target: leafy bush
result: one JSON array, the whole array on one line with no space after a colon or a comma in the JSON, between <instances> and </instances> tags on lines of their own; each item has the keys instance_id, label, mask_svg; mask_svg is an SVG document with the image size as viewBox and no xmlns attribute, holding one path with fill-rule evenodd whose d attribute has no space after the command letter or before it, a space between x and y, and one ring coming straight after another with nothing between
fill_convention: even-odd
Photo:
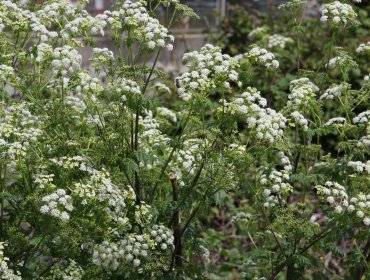
<instances>
[{"instance_id":1,"label":"leafy bush","mask_svg":"<svg viewBox=\"0 0 370 280\"><path fill-rule=\"evenodd\" d=\"M370 239L369 146L370 115L368 104L370 87L367 64L359 63L369 57L370 43L355 46L339 46L339 36L360 28L357 10L337 1L323 7L321 22L307 19L307 28L314 33L300 32L306 21L302 12L308 3L296 0L282 6L290 16L293 35L290 40L288 34L269 36L267 47L257 40L244 54L230 56L211 44L183 55L187 70L172 82L156 64L162 50L171 52L173 38L168 28L182 16L196 16L193 11L175 0L136 2L118 0L114 11L92 17L83 8L84 0L75 7L61 0L39 4L5 0L0 2L0 74L1 84L0 129L0 270L2 279L252 279L274 279L286 271L286 279L361 279L369 276ZM300 46L302 40L315 35L315 29L323 29L325 48L316 49L311 58ZM96 34L111 36L117 55L110 50L96 47ZM82 65L81 49L92 50L91 69ZM154 18L161 5L167 12L165 26Z\"/></svg>"}]
</instances>

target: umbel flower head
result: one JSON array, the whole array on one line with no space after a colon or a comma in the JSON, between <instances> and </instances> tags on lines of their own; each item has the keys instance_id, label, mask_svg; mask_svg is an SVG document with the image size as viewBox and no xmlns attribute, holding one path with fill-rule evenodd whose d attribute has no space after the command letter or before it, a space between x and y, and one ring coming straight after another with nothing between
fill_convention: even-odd
<instances>
[{"instance_id":1,"label":"umbel flower head","mask_svg":"<svg viewBox=\"0 0 370 280\"><path fill-rule=\"evenodd\" d=\"M354 11L351 5L339 2L340 1L336 1L328 4L324 4L322 7L322 15L320 20L325 23L328 22L331 26L336 27L344 27L348 25L357 25L358 23L357 19L357 15Z\"/></svg>"}]
</instances>

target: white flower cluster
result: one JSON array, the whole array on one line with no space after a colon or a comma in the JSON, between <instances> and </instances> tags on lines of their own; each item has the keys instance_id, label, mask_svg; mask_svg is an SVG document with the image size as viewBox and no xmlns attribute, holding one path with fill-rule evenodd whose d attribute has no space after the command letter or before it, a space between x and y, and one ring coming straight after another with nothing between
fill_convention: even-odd
<instances>
[{"instance_id":1,"label":"white flower cluster","mask_svg":"<svg viewBox=\"0 0 370 280\"><path fill-rule=\"evenodd\" d=\"M308 129L308 122L306 118L299 112L297 111L295 111L290 114L290 115L294 123L293 125L297 124L297 125L302 127L304 131L307 131Z\"/></svg>"},{"instance_id":2,"label":"white flower cluster","mask_svg":"<svg viewBox=\"0 0 370 280\"><path fill-rule=\"evenodd\" d=\"M258 27L254 29L248 34L248 38L253 39L261 38L268 33L269 30L267 26L261 26L263 27Z\"/></svg>"},{"instance_id":3,"label":"white flower cluster","mask_svg":"<svg viewBox=\"0 0 370 280\"><path fill-rule=\"evenodd\" d=\"M93 48L93 54L91 58L90 59L92 62L94 67L99 69L102 68L104 69L103 65L110 65L114 60L114 53L106 48Z\"/></svg>"},{"instance_id":4,"label":"white flower cluster","mask_svg":"<svg viewBox=\"0 0 370 280\"><path fill-rule=\"evenodd\" d=\"M10 78L10 80L14 80L15 78L14 70L13 67L5 65L6 64L0 64L0 82L3 83L7 82Z\"/></svg>"},{"instance_id":5,"label":"white flower cluster","mask_svg":"<svg viewBox=\"0 0 370 280\"><path fill-rule=\"evenodd\" d=\"M0 137L8 148L6 153L9 157L9 158L14 160L18 157L25 157L28 149L31 144L36 142L38 138L42 135L42 130L40 129L41 121L39 118L31 114L29 110L29 104L25 102L17 103L8 107L4 112L0 112ZM16 164L16 160L11 162L12 165ZM4 155L2 152L0 155Z\"/></svg>"},{"instance_id":6,"label":"white flower cluster","mask_svg":"<svg viewBox=\"0 0 370 280\"><path fill-rule=\"evenodd\" d=\"M100 81L98 78L90 76L90 75L84 72L80 72L79 74L78 72L79 83L76 87L75 89L78 94L83 93L81 94L90 93L88 92L96 94L100 93L103 89L101 85L100 86Z\"/></svg>"},{"instance_id":7,"label":"white flower cluster","mask_svg":"<svg viewBox=\"0 0 370 280\"><path fill-rule=\"evenodd\" d=\"M64 104L68 107L75 111L75 112L80 113L80 114L84 112L87 107L85 103L80 97L71 95L67 95L69 96L65 96L64 100ZM78 118L77 116L76 119Z\"/></svg>"},{"instance_id":8,"label":"white flower cluster","mask_svg":"<svg viewBox=\"0 0 370 280\"><path fill-rule=\"evenodd\" d=\"M37 45L37 50L35 59L36 63L40 63L48 61L52 56L53 54L53 50L52 46L46 43L41 43ZM32 53L31 55L33 56Z\"/></svg>"},{"instance_id":9,"label":"white flower cluster","mask_svg":"<svg viewBox=\"0 0 370 280\"><path fill-rule=\"evenodd\" d=\"M348 195L345 188L337 182L327 181L324 186L319 185L315 186L319 195L324 195L322 196L326 197L326 202L327 202L332 206L333 206L336 213L342 213L343 211L343 207L347 208L349 205L348 199Z\"/></svg>"},{"instance_id":10,"label":"white flower cluster","mask_svg":"<svg viewBox=\"0 0 370 280\"><path fill-rule=\"evenodd\" d=\"M273 143L277 138L281 138L283 135L283 129L285 128L286 118L281 114L272 109L268 108L267 109L258 113L258 118L255 126L250 123L248 123L251 128L255 127L257 134L256 135L257 139L263 140L267 140L269 143Z\"/></svg>"},{"instance_id":11,"label":"white flower cluster","mask_svg":"<svg viewBox=\"0 0 370 280\"><path fill-rule=\"evenodd\" d=\"M101 205L106 205L104 209L107 214L112 218L112 220L119 224L126 225L128 222L125 210L127 207L127 205L132 205L135 200L135 195L134 191L131 186L126 186L125 188L121 188L115 185L111 180L108 173L104 172L97 171L92 177L89 185L96 186L97 191L97 199Z\"/></svg>"},{"instance_id":12,"label":"white flower cluster","mask_svg":"<svg viewBox=\"0 0 370 280\"><path fill-rule=\"evenodd\" d=\"M95 247L92 258L92 262L97 266L100 266L109 271L116 271L123 263L132 264L137 268L141 263L148 255L149 246L148 237L144 235L130 235L132 236L127 236L117 242L104 241L100 244Z\"/></svg>"},{"instance_id":13,"label":"white flower cluster","mask_svg":"<svg viewBox=\"0 0 370 280\"><path fill-rule=\"evenodd\" d=\"M170 247L174 246L174 237L172 231L166 227L162 225L155 225L151 228L153 229L150 232L151 238L157 243L155 244L161 248L159 249L165 250Z\"/></svg>"},{"instance_id":14,"label":"white flower cluster","mask_svg":"<svg viewBox=\"0 0 370 280\"><path fill-rule=\"evenodd\" d=\"M369 82L370 80L370 73L369 75L365 75L364 77L364 81L367 82Z\"/></svg>"},{"instance_id":15,"label":"white flower cluster","mask_svg":"<svg viewBox=\"0 0 370 280\"><path fill-rule=\"evenodd\" d=\"M43 5L41 9L36 12L36 14L45 24L50 25L54 23L57 23L68 18L75 15L77 11L76 10L70 2L65 0L59 0L57 1L48 1L46 5Z\"/></svg>"},{"instance_id":16,"label":"white flower cluster","mask_svg":"<svg viewBox=\"0 0 370 280\"><path fill-rule=\"evenodd\" d=\"M334 209L335 212L339 214L345 211L349 213L356 213L357 217L362 219L364 224L369 227L370 223L370 195L365 195L361 194L356 197L349 198L345 188L337 182L327 181L324 186L319 185L314 187L317 189L319 195L322 195L326 200Z\"/></svg>"},{"instance_id":17,"label":"white flower cluster","mask_svg":"<svg viewBox=\"0 0 370 280\"><path fill-rule=\"evenodd\" d=\"M270 49L277 47L283 49L285 49L287 43L292 43L293 41L292 39L278 34L274 34L270 36L269 35L268 40L267 47Z\"/></svg>"},{"instance_id":18,"label":"white flower cluster","mask_svg":"<svg viewBox=\"0 0 370 280\"><path fill-rule=\"evenodd\" d=\"M274 54L263 48L257 47L259 46L254 46L249 52L245 54L245 57L252 59L255 63L264 65L265 67L270 68L279 68L279 63L275 58Z\"/></svg>"},{"instance_id":19,"label":"white flower cluster","mask_svg":"<svg viewBox=\"0 0 370 280\"><path fill-rule=\"evenodd\" d=\"M337 67L342 68L346 66L348 64L349 60L348 56L337 56L335 57L330 59L328 63L327 62L326 67L333 69Z\"/></svg>"},{"instance_id":20,"label":"white flower cluster","mask_svg":"<svg viewBox=\"0 0 370 280\"><path fill-rule=\"evenodd\" d=\"M241 145L234 143L233 143L228 146L230 147L228 147L231 152L234 153L241 155L245 153L246 151L246 147L245 145Z\"/></svg>"},{"instance_id":21,"label":"white flower cluster","mask_svg":"<svg viewBox=\"0 0 370 280\"><path fill-rule=\"evenodd\" d=\"M107 24L108 16L105 14L99 14L94 17L90 16L87 12L83 10L81 16L74 19L66 24L61 32L61 36L65 39L68 39L75 36L80 34L84 34L84 32L89 33L95 35L99 32L104 37L104 29Z\"/></svg>"},{"instance_id":22,"label":"white flower cluster","mask_svg":"<svg viewBox=\"0 0 370 280\"><path fill-rule=\"evenodd\" d=\"M176 123L177 121L177 117L175 113L169 109L165 107L157 107L157 115L158 115L170 120L171 122Z\"/></svg>"},{"instance_id":23,"label":"white flower cluster","mask_svg":"<svg viewBox=\"0 0 370 280\"><path fill-rule=\"evenodd\" d=\"M67 264L63 261L54 265L51 269L50 272L52 279L74 280L81 280L84 274L84 272L82 268L73 260L67 260L69 261Z\"/></svg>"},{"instance_id":24,"label":"white flower cluster","mask_svg":"<svg viewBox=\"0 0 370 280\"><path fill-rule=\"evenodd\" d=\"M348 24L355 24L358 22L356 21L357 15L352 8L351 5L350 5L337 1L332 2L334 3L325 4L323 5L322 10L321 22L331 22L333 26L345 26Z\"/></svg>"},{"instance_id":25,"label":"white flower cluster","mask_svg":"<svg viewBox=\"0 0 370 280\"><path fill-rule=\"evenodd\" d=\"M189 70L176 79L179 95L183 100L188 101L192 99L193 95L198 95L202 93L209 93L212 89L227 90L231 87L230 82L236 82L240 87L241 83L238 80L238 74L235 70L238 64L237 60L226 54L221 54L221 49L210 44L207 44L199 50L184 54L183 61L185 63Z\"/></svg>"},{"instance_id":26,"label":"white flower cluster","mask_svg":"<svg viewBox=\"0 0 370 280\"><path fill-rule=\"evenodd\" d=\"M171 93L171 92L170 88L167 85L163 83L157 82L153 87L156 92L159 93Z\"/></svg>"},{"instance_id":27,"label":"white flower cluster","mask_svg":"<svg viewBox=\"0 0 370 280\"><path fill-rule=\"evenodd\" d=\"M370 110L366 110L368 111L365 111L359 114L359 115L354 118L353 119L353 123L355 124L368 123L370 119Z\"/></svg>"},{"instance_id":28,"label":"white flower cluster","mask_svg":"<svg viewBox=\"0 0 370 280\"><path fill-rule=\"evenodd\" d=\"M72 197L66 194L66 191L63 189L58 189L53 193L49 195L44 196L41 200L45 203L42 207L41 205L40 211L42 214L46 214L60 219L64 221L68 221L70 217L68 212L71 212L73 209L72 201Z\"/></svg>"},{"instance_id":29,"label":"white flower cluster","mask_svg":"<svg viewBox=\"0 0 370 280\"><path fill-rule=\"evenodd\" d=\"M366 226L370 226L370 210L369 212L370 206L370 195L359 194L357 197L354 197L350 199L350 204L347 209L350 213L356 211L356 216L361 219Z\"/></svg>"},{"instance_id":30,"label":"white flower cluster","mask_svg":"<svg viewBox=\"0 0 370 280\"><path fill-rule=\"evenodd\" d=\"M293 187L289 183L283 182L289 180L290 176L289 175L292 169L292 167L289 158L282 152L278 152L277 156L279 157L280 163L284 166L282 171L273 170L268 174L262 174L259 181L262 185L266 186L262 194L266 201L263 206L267 208L275 206L277 201L281 195L291 191Z\"/></svg>"},{"instance_id":31,"label":"white flower cluster","mask_svg":"<svg viewBox=\"0 0 370 280\"><path fill-rule=\"evenodd\" d=\"M125 188L121 188L112 182L109 174L104 170L100 171L95 169L90 166L85 158L81 156L75 156L73 157L64 157L57 159L50 159L53 163L68 170L77 170L85 172L89 175L85 181L74 184L73 194L82 199L82 204L86 204L90 203L94 204L98 203L110 217L115 222L126 226L128 222L125 211L128 205L132 205L135 200L135 194L131 186L125 186Z\"/></svg>"},{"instance_id":32,"label":"white flower cluster","mask_svg":"<svg viewBox=\"0 0 370 280\"><path fill-rule=\"evenodd\" d=\"M357 145L359 147L363 147L367 148L370 147L370 135L366 135L366 136L361 137L358 142Z\"/></svg>"},{"instance_id":33,"label":"white flower cluster","mask_svg":"<svg viewBox=\"0 0 370 280\"><path fill-rule=\"evenodd\" d=\"M356 172L361 173L365 171L369 174L370 174L370 161L368 161L365 163L364 163L360 161L349 161L347 165L355 169Z\"/></svg>"},{"instance_id":34,"label":"white flower cluster","mask_svg":"<svg viewBox=\"0 0 370 280\"><path fill-rule=\"evenodd\" d=\"M56 175L52 174L36 174L34 179L34 183L41 189L44 189L49 187L53 185L54 176Z\"/></svg>"},{"instance_id":35,"label":"white flower cluster","mask_svg":"<svg viewBox=\"0 0 370 280\"><path fill-rule=\"evenodd\" d=\"M140 133L143 140L145 139L149 145L150 146L154 146L156 147L161 146L165 146L170 142L170 138L168 137L159 129L160 125L158 121L153 117L153 114L150 110L144 118L140 116L139 120L139 124L144 128L141 133Z\"/></svg>"},{"instance_id":36,"label":"white flower cluster","mask_svg":"<svg viewBox=\"0 0 370 280\"><path fill-rule=\"evenodd\" d=\"M20 276L19 272L16 272L8 267L8 264L9 258L5 257L4 254L4 248L5 246L3 242L0 242L0 275L1 279L8 280L22 280L21 276Z\"/></svg>"},{"instance_id":37,"label":"white flower cluster","mask_svg":"<svg viewBox=\"0 0 370 280\"><path fill-rule=\"evenodd\" d=\"M136 95L141 94L140 86L135 81L122 77L120 77L109 83L108 87L109 89L119 94L123 94L121 98L122 98L122 102L127 100L127 98L126 94L131 95Z\"/></svg>"},{"instance_id":38,"label":"white flower cluster","mask_svg":"<svg viewBox=\"0 0 370 280\"><path fill-rule=\"evenodd\" d=\"M168 29L161 25L158 20L150 16L142 2L132 2L128 0L124 0L118 11L108 12L105 13L113 18L107 20L111 23L113 28L128 30L132 31L131 36L136 39L140 40L147 48L151 50L158 47L166 47L170 52L174 46L170 43L174 41L174 37L170 35Z\"/></svg>"},{"instance_id":39,"label":"white flower cluster","mask_svg":"<svg viewBox=\"0 0 370 280\"><path fill-rule=\"evenodd\" d=\"M269 141L267 142L272 143L277 139L283 136L283 130L286 125L286 118L281 114L270 108L263 108L268 104L265 98L261 97L260 92L255 89L249 87L246 91L229 103L225 100L221 100L221 102L225 108L218 107L218 111L226 110L228 113L233 114L238 113L245 117L248 125L248 128L254 131L257 139Z\"/></svg>"},{"instance_id":40,"label":"white flower cluster","mask_svg":"<svg viewBox=\"0 0 370 280\"><path fill-rule=\"evenodd\" d=\"M52 55L53 59L51 63L53 67L53 74L56 75L60 75L63 77L70 76L80 69L82 58L78 51L72 48L71 46L66 45L62 47L55 48Z\"/></svg>"},{"instance_id":41,"label":"white flower cluster","mask_svg":"<svg viewBox=\"0 0 370 280\"><path fill-rule=\"evenodd\" d=\"M346 119L342 117L334 117L336 118L332 118L327 121L324 125L326 126L339 125L344 125L346 123Z\"/></svg>"},{"instance_id":42,"label":"white flower cluster","mask_svg":"<svg viewBox=\"0 0 370 280\"><path fill-rule=\"evenodd\" d=\"M5 25L3 23L2 18L1 20L2 14L0 14L0 32L3 32L4 28L5 30Z\"/></svg>"},{"instance_id":43,"label":"white flower cluster","mask_svg":"<svg viewBox=\"0 0 370 280\"><path fill-rule=\"evenodd\" d=\"M336 97L340 97L345 90L349 89L350 85L346 83L343 83L339 85L334 85L329 88L320 96L320 100L326 99L330 100L335 98Z\"/></svg>"},{"instance_id":44,"label":"white flower cluster","mask_svg":"<svg viewBox=\"0 0 370 280\"><path fill-rule=\"evenodd\" d=\"M169 165L171 170L176 176L179 182L179 186L182 187L186 184L182 180L183 175L186 174L194 175L197 166L196 163L202 161L202 155L200 152L205 145L204 140L195 138L184 141L184 145L182 149L178 149L176 155L175 153L174 159Z\"/></svg>"},{"instance_id":45,"label":"white flower cluster","mask_svg":"<svg viewBox=\"0 0 370 280\"><path fill-rule=\"evenodd\" d=\"M199 249L201 253L201 257L203 261L206 265L210 264L211 260L210 259L210 252L207 248L202 245L201 246L200 244Z\"/></svg>"},{"instance_id":46,"label":"white flower cluster","mask_svg":"<svg viewBox=\"0 0 370 280\"><path fill-rule=\"evenodd\" d=\"M51 162L68 170L78 169L81 171L87 172L90 174L94 174L98 171L89 166L89 164L87 164L87 159L84 157L80 156L76 156L70 157L64 156L57 159L56 158L52 159L50 159Z\"/></svg>"},{"instance_id":47,"label":"white flower cluster","mask_svg":"<svg viewBox=\"0 0 370 280\"><path fill-rule=\"evenodd\" d=\"M232 216L232 219L231 219L233 223L246 223L250 220L251 216L250 214L242 212L237 213L236 215Z\"/></svg>"},{"instance_id":48,"label":"white flower cluster","mask_svg":"<svg viewBox=\"0 0 370 280\"><path fill-rule=\"evenodd\" d=\"M289 107L294 106L302 106L303 108L308 105L311 101L312 99L316 97L316 94L319 90L320 89L307 78L300 78L298 79L292 80L290 83L290 92L291 92L288 96L287 106Z\"/></svg>"},{"instance_id":49,"label":"white flower cluster","mask_svg":"<svg viewBox=\"0 0 370 280\"><path fill-rule=\"evenodd\" d=\"M10 27L14 30L19 31L22 29L26 29L30 28L34 33L38 37L39 37L42 42L45 42L58 36L57 32L53 31L48 31L45 25L42 24L40 18L34 13L28 10L20 8L17 5L14 1L2 0L4 1L0 1L0 13L3 12L1 16L4 16L3 23L8 22Z\"/></svg>"},{"instance_id":50,"label":"white flower cluster","mask_svg":"<svg viewBox=\"0 0 370 280\"><path fill-rule=\"evenodd\" d=\"M360 44L358 48L357 47L356 52L360 53L365 52L366 52L370 51L370 40L369 42Z\"/></svg>"}]
</instances>

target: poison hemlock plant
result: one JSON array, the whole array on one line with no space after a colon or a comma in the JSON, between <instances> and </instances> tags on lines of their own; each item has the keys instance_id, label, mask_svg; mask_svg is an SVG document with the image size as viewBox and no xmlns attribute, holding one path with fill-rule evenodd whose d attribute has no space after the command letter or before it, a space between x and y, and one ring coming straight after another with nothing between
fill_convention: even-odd
<instances>
[{"instance_id":1,"label":"poison hemlock plant","mask_svg":"<svg viewBox=\"0 0 370 280\"><path fill-rule=\"evenodd\" d=\"M188 69L172 82L167 79L169 75L156 67L161 51L173 51L172 24L181 17L196 16L192 10L176 0L150 1L117 1L113 10L93 17L84 10L84 0L73 6L66 1L48 1L38 4L4 0L0 2L0 86L0 279L228 279L235 275L241 279L273 279L286 273L286 279L334 279L338 278L359 279L369 274L369 231L370 219L369 162L370 124L368 71L359 83L352 84L353 73L360 70L357 60L369 53L368 43L364 42L353 49L341 47L337 42L338 32L358 26L356 8L337 1L323 6L321 21L317 20L328 33L328 47L322 50L324 59L311 68L302 63L299 45L291 62L296 72L284 73L280 59L285 48L293 49L304 36L297 31L289 36L274 34L249 46L246 53L234 56L223 53L219 47L210 44L184 55L183 61ZM275 80L278 74L290 81L276 105L266 92L266 83ZM307 3L294 1L281 7L297 17L295 27L304 26L302 11ZM226 210L227 223L235 239L227 240L227 232L216 232L217 212ZM97 34L111 38L116 51L95 47ZM92 48L91 69L82 66L81 48ZM163 26L155 17L160 6L167 12ZM328 257L343 270L333 268L321 260ZM264 28L251 33L251 39L269 31ZM263 73L255 83L257 73Z\"/></svg>"}]
</instances>

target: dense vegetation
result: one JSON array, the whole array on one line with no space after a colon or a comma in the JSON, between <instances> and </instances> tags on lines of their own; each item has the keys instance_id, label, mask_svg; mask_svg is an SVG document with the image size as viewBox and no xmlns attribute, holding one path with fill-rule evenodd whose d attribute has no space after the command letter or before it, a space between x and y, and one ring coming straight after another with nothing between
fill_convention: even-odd
<instances>
[{"instance_id":1,"label":"dense vegetation","mask_svg":"<svg viewBox=\"0 0 370 280\"><path fill-rule=\"evenodd\" d=\"M84 0L73 6L62 0L50 0L43 3L2 0L0 7L0 279L308 279L370 279L370 171L369 150L370 144L369 11L350 2L328 1L317 11L307 12L309 3L297 0L282 5L274 20L266 16L254 18L238 9L215 38L215 43L184 54L183 61L188 69L172 81L171 74L155 67L161 52L172 51L174 38L169 30L176 21L184 17L197 17L195 13L177 0L145 1L118 0L114 10L93 17L84 10ZM96 48L96 36L110 36L116 49ZM91 69L83 66L81 52L92 48ZM167 10L166 23L160 23L155 17L159 6Z\"/></svg>"}]
</instances>

